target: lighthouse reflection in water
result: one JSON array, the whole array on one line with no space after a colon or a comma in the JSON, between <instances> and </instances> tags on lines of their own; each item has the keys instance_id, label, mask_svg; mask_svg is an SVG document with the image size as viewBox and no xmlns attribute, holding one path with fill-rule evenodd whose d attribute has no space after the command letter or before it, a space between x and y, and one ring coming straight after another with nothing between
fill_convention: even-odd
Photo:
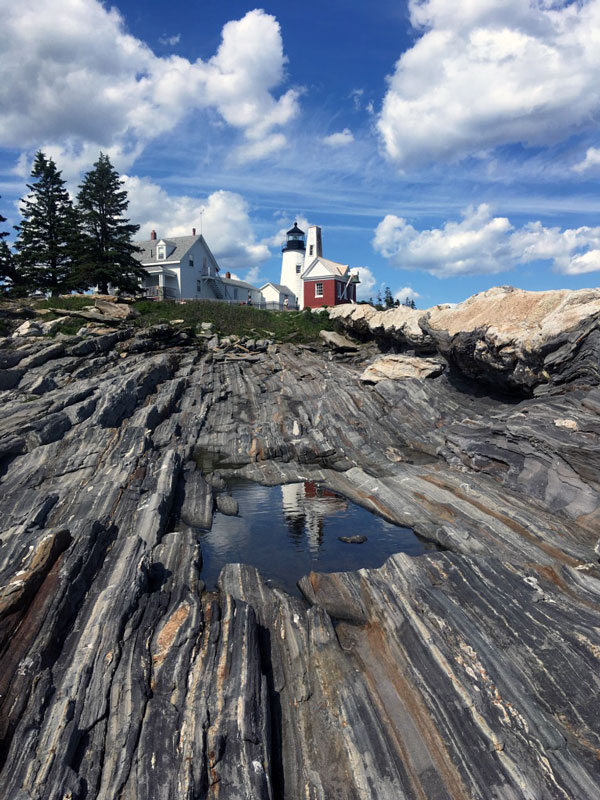
<instances>
[{"instance_id":1,"label":"lighthouse reflection in water","mask_svg":"<svg viewBox=\"0 0 600 800\"><path fill-rule=\"evenodd\" d=\"M235 517L215 513L211 531L199 532L203 558L202 577L209 590L215 589L220 570L227 563L243 563L255 566L269 583L297 595L296 581L310 571L325 572L346 571L379 566L393 553L400 552L416 555L423 553L424 543L409 529L391 524L334 492L309 481L272 487L267 487L242 479L229 481L229 491L239 504L239 514ZM364 544L349 544L340 541L338 536L367 536Z\"/></svg>"}]
</instances>

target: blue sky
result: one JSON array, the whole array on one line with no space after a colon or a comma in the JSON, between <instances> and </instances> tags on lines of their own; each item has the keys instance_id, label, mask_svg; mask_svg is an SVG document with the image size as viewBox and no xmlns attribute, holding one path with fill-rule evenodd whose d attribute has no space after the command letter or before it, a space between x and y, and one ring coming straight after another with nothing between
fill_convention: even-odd
<instances>
[{"instance_id":1,"label":"blue sky","mask_svg":"<svg viewBox=\"0 0 600 800\"><path fill-rule=\"evenodd\" d=\"M600 1L508 0L426 0L362 3L272 3L259 7L239 2L122 2L112 7L93 0L3 0L4 42L0 59L0 212L15 224L34 152L40 148L54 157L73 191L102 148L125 178L132 219L141 225L140 236L183 234L200 227L223 268L258 284L279 278L281 233L293 223L322 225L325 256L361 269L363 298L375 297L383 285L424 307L440 302L455 302L493 285L510 284L529 289L596 287L600 270L599 184L600 176Z\"/></svg>"}]
</instances>

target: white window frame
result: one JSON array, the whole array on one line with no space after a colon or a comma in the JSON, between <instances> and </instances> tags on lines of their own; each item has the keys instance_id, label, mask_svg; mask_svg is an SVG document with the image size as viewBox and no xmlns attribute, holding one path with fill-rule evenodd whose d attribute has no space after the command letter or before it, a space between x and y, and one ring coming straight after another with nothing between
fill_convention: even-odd
<instances>
[{"instance_id":1,"label":"white window frame","mask_svg":"<svg viewBox=\"0 0 600 800\"><path fill-rule=\"evenodd\" d=\"M321 297L325 296L323 291L324 287L323 282L316 282L315 287L315 297Z\"/></svg>"},{"instance_id":2,"label":"white window frame","mask_svg":"<svg viewBox=\"0 0 600 800\"><path fill-rule=\"evenodd\" d=\"M166 247L165 245L161 245L157 247L157 259L160 260L165 260L166 258Z\"/></svg>"}]
</instances>

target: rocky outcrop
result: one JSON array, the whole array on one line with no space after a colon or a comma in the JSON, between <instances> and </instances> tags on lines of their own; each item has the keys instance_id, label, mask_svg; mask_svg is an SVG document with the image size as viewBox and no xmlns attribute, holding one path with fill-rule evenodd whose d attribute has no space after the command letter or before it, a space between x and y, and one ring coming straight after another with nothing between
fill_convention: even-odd
<instances>
[{"instance_id":1,"label":"rocky outcrop","mask_svg":"<svg viewBox=\"0 0 600 800\"><path fill-rule=\"evenodd\" d=\"M430 358L422 358L403 355L387 355L376 358L365 370L360 377L363 382L375 384L382 380L422 379L439 376L444 370L446 365L442 361Z\"/></svg>"},{"instance_id":2,"label":"rocky outcrop","mask_svg":"<svg viewBox=\"0 0 600 800\"><path fill-rule=\"evenodd\" d=\"M371 306L363 304L359 305L345 304L329 309L330 318L337 320L348 330L364 336L374 336L384 339L390 339L400 344L414 348L424 352L431 352L435 349L433 341L421 327L419 321L423 312L418 310L403 306L383 311L378 311Z\"/></svg>"},{"instance_id":3,"label":"rocky outcrop","mask_svg":"<svg viewBox=\"0 0 600 800\"><path fill-rule=\"evenodd\" d=\"M600 569L596 549L600 527L600 391L582 365L557 364L549 394L534 398L497 396L456 369L461 359L448 347L453 368L430 380L409 378L363 384L360 352L352 362L325 358L318 348L226 341L211 332L197 338L171 325L137 331L121 324L114 332L76 337L12 337L0 340L0 520L0 796L20 800L169 800L177 798L391 799L588 798L600 796L600 728L595 685L599 656ZM334 575L309 574L299 582L305 601L267 585L252 566L226 565L216 593L207 592L202 581L201 530L210 527L215 501L228 505L226 478L236 473L269 484L312 479L446 548L415 558L396 554L381 568ZM577 352L592 344L593 328L580 309L573 330L590 327Z\"/></svg>"},{"instance_id":4,"label":"rocky outcrop","mask_svg":"<svg viewBox=\"0 0 600 800\"><path fill-rule=\"evenodd\" d=\"M340 322L349 332L373 334L401 346L423 351L436 351L455 365L462 374L477 381L483 381L497 388L529 394L543 394L551 387L577 383L597 385L600 381L600 290L528 292L510 287L498 287L476 295L454 307L438 306L422 311L402 307L378 312L370 306L339 306L330 310L330 316Z\"/></svg>"},{"instance_id":5,"label":"rocky outcrop","mask_svg":"<svg viewBox=\"0 0 600 800\"><path fill-rule=\"evenodd\" d=\"M499 287L474 296L452 309L428 311L420 324L433 340L439 352L455 361L463 373L475 379L482 378L507 386L530 389L548 383L560 384L578 379L596 384L600 382L599 360L600 350L600 290L528 292L510 287Z\"/></svg>"}]
</instances>

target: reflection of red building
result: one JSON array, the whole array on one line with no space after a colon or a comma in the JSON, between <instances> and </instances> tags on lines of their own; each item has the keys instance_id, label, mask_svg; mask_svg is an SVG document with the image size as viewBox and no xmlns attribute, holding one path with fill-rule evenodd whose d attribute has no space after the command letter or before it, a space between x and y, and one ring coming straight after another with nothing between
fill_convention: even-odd
<instances>
[{"instance_id":1,"label":"reflection of red building","mask_svg":"<svg viewBox=\"0 0 600 800\"><path fill-rule=\"evenodd\" d=\"M329 497L342 499L334 492L319 486L315 482L309 481L304 481L304 498L310 499L320 497Z\"/></svg>"},{"instance_id":2,"label":"reflection of red building","mask_svg":"<svg viewBox=\"0 0 600 800\"><path fill-rule=\"evenodd\" d=\"M282 485L283 513L296 534L299 524L303 524L309 543L309 549L317 552L322 541L324 519L328 516L347 511L348 501L343 497L310 481L302 483Z\"/></svg>"}]
</instances>

